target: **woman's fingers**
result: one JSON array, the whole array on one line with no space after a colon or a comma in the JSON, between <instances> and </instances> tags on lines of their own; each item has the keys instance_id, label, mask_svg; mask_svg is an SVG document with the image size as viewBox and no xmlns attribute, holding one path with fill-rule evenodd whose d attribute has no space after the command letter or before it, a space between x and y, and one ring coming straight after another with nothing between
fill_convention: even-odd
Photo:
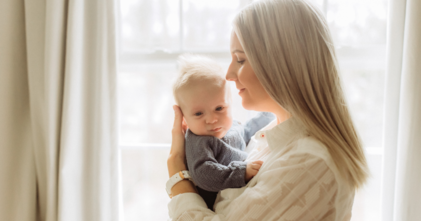
<instances>
[{"instance_id":1,"label":"woman's fingers","mask_svg":"<svg viewBox=\"0 0 421 221\"><path fill-rule=\"evenodd\" d=\"M173 108L175 116L174 118L173 133L175 132L177 133L182 132L183 122L183 117L180 107L176 105L174 105Z\"/></svg>"},{"instance_id":2,"label":"woman's fingers","mask_svg":"<svg viewBox=\"0 0 421 221\"><path fill-rule=\"evenodd\" d=\"M179 106L175 105L173 107L175 116L174 119L174 123L172 131L172 143L170 152L170 156L178 156L184 158L185 154L184 145L184 134L185 130L183 130L183 116Z\"/></svg>"}]
</instances>

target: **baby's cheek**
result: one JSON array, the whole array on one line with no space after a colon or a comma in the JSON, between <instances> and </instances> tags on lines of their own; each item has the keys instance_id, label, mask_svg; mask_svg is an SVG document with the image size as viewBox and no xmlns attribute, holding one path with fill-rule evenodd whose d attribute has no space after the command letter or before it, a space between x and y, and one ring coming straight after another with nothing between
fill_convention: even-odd
<instances>
[{"instance_id":1,"label":"baby's cheek","mask_svg":"<svg viewBox=\"0 0 421 221\"><path fill-rule=\"evenodd\" d=\"M204 124L199 123L201 122L197 123L199 122L194 122L193 124L192 122L192 127L190 129L194 134L199 135L209 135L207 130L206 129L206 125Z\"/></svg>"},{"instance_id":2,"label":"baby's cheek","mask_svg":"<svg viewBox=\"0 0 421 221\"><path fill-rule=\"evenodd\" d=\"M194 134L198 135L202 135L203 132L199 129L201 128L199 128L195 125L193 125L190 127L189 128Z\"/></svg>"},{"instance_id":3,"label":"baby's cheek","mask_svg":"<svg viewBox=\"0 0 421 221\"><path fill-rule=\"evenodd\" d=\"M226 127L230 128L232 126L233 120L232 115L228 114L230 115L227 115L226 123Z\"/></svg>"},{"instance_id":4,"label":"baby's cheek","mask_svg":"<svg viewBox=\"0 0 421 221\"><path fill-rule=\"evenodd\" d=\"M195 134L197 134L198 130L197 132L196 127L193 120L186 118L184 119L186 119L186 123L188 127L188 129L194 133Z\"/></svg>"}]
</instances>

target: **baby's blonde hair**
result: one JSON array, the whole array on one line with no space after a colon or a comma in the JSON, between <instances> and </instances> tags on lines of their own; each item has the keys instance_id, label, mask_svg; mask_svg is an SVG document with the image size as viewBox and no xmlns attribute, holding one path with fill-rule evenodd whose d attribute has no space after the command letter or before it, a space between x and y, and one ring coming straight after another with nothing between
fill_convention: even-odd
<instances>
[{"instance_id":1,"label":"baby's blonde hair","mask_svg":"<svg viewBox=\"0 0 421 221\"><path fill-rule=\"evenodd\" d=\"M179 70L179 74L175 81L173 85L173 94L176 104L180 105L178 92L182 89L192 85L201 84L212 84L219 87L223 87L225 85L225 75L224 71L220 65L215 61L207 57L198 55L190 54L186 54L179 56L178 60Z\"/></svg>"}]
</instances>

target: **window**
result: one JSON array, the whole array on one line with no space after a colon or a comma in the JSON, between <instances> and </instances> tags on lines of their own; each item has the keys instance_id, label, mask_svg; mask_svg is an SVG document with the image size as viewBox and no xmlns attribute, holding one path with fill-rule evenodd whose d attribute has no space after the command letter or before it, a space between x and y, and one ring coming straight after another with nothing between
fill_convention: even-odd
<instances>
[{"instance_id":1,"label":"window","mask_svg":"<svg viewBox=\"0 0 421 221\"><path fill-rule=\"evenodd\" d=\"M237 12L252 0L159 0L155 1L141 0L121 0L121 48L119 76L120 144L122 159L123 185L125 220L166 220L168 216L167 204L169 199L165 191L165 183L168 179L166 160L169 152L173 119L173 110L172 83L177 71L176 60L181 53L188 52L204 54L215 58L224 68L228 67L231 58L229 52L229 40L231 29L231 22ZM373 177L365 188L357 193L354 205L353 220L380 220L380 188L382 155L383 97L385 68L387 0L317 0L316 2L325 12L337 49L344 89L351 112L364 144ZM233 91L234 118L243 122L255 114L243 109L235 87L231 87Z\"/></svg>"}]
</instances>

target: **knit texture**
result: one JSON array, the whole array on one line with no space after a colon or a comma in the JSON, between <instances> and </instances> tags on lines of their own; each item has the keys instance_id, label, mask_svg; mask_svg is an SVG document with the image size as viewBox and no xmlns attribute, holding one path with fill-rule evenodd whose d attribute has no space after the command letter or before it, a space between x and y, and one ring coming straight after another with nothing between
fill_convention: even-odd
<instances>
[{"instance_id":1,"label":"knit texture","mask_svg":"<svg viewBox=\"0 0 421 221\"><path fill-rule=\"evenodd\" d=\"M214 192L215 198L218 191L228 188L239 188L246 185L245 181L246 163L244 161L247 157L247 153L244 151L247 144L256 132L271 122L275 117L272 113L262 112L257 115L243 125L235 120L232 126L225 136L221 139L211 136L199 136L188 130L186 131L185 148L186 152L187 166L191 176L198 187L202 189L199 193L202 197L204 191Z\"/></svg>"}]
</instances>

